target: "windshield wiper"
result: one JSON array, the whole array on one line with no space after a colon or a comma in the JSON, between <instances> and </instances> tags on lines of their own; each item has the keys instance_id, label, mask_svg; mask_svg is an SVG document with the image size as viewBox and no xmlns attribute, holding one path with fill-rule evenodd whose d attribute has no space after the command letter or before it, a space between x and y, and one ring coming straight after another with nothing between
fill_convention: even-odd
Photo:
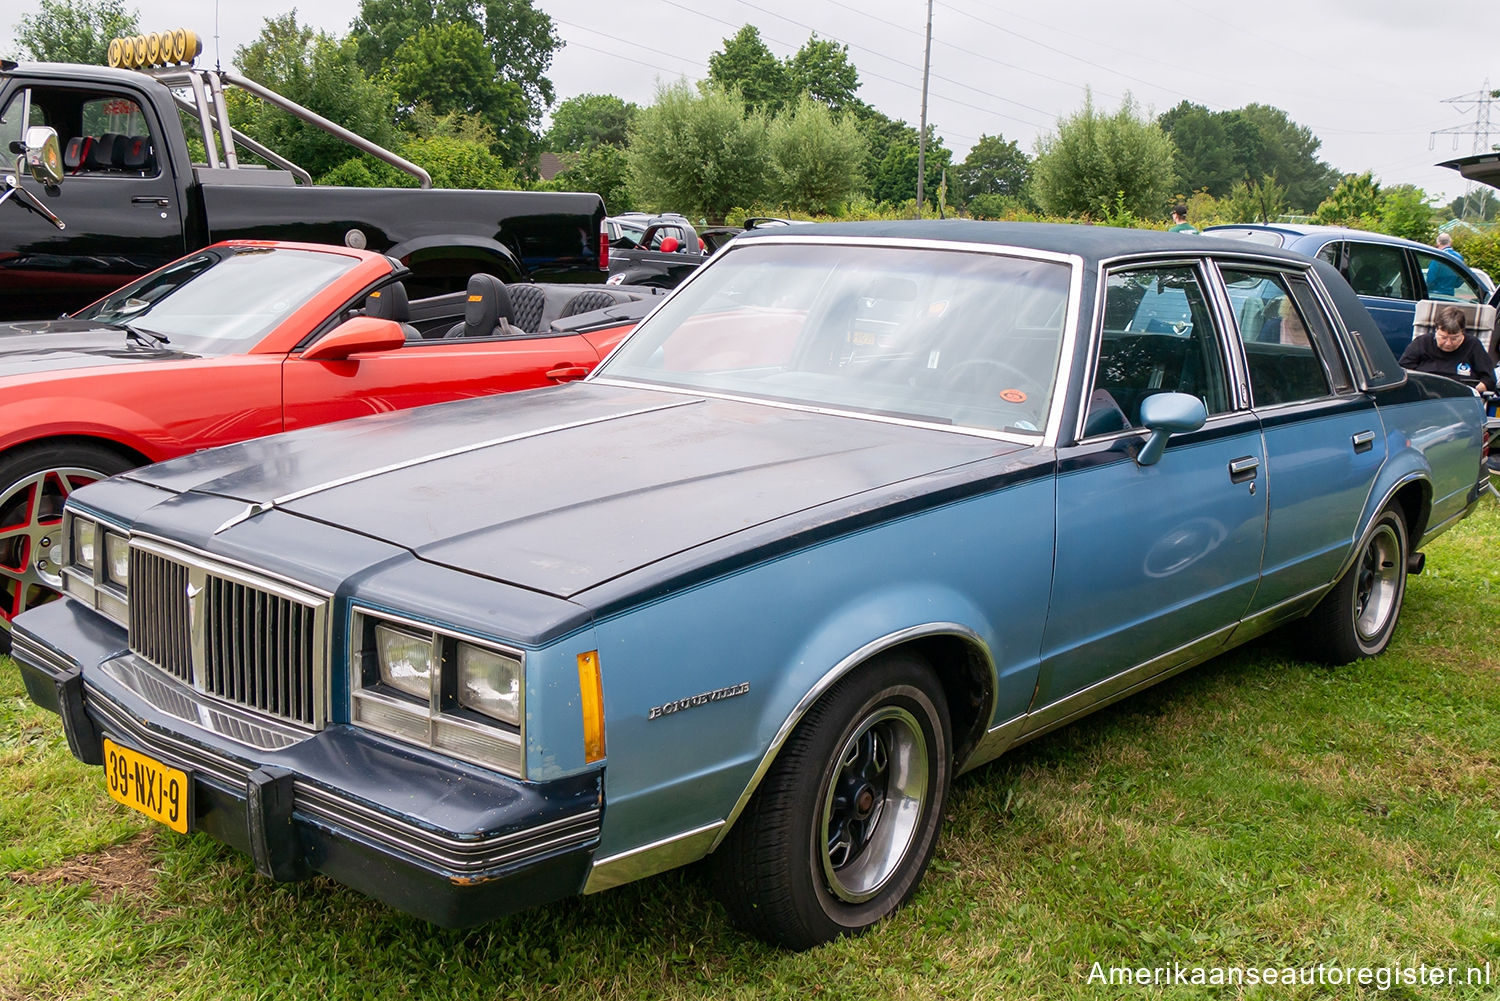
<instances>
[{"instance_id":1,"label":"windshield wiper","mask_svg":"<svg viewBox=\"0 0 1500 1001\"><path fill-rule=\"evenodd\" d=\"M170 344L170 339L167 335L131 324L94 319L93 322L101 326L122 331L131 339L149 346Z\"/></svg>"}]
</instances>

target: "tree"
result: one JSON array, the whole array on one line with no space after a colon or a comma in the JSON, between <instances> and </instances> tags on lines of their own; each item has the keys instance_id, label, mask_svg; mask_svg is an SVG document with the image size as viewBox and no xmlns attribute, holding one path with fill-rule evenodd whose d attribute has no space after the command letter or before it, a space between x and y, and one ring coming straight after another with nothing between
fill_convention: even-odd
<instances>
[{"instance_id":1,"label":"tree","mask_svg":"<svg viewBox=\"0 0 1500 1001\"><path fill-rule=\"evenodd\" d=\"M784 66L790 95L805 93L837 113L852 109L857 102L856 93L860 85L857 69L849 59L847 46L813 35Z\"/></svg>"},{"instance_id":2,"label":"tree","mask_svg":"<svg viewBox=\"0 0 1500 1001\"><path fill-rule=\"evenodd\" d=\"M1173 190L1173 143L1157 123L1141 116L1128 93L1116 113L1107 115L1095 109L1087 92L1083 108L1060 122L1056 133L1038 138L1032 177L1033 192L1038 203L1045 212L1057 215L1119 218L1125 215L1146 219L1161 217Z\"/></svg>"},{"instance_id":3,"label":"tree","mask_svg":"<svg viewBox=\"0 0 1500 1001\"><path fill-rule=\"evenodd\" d=\"M1311 211L1330 195L1339 177L1338 172L1317 157L1321 142L1310 130L1291 121L1283 110L1264 105L1250 104L1236 112L1256 127L1263 145L1258 172L1274 174L1287 190L1287 200L1292 208L1299 211Z\"/></svg>"},{"instance_id":4,"label":"tree","mask_svg":"<svg viewBox=\"0 0 1500 1001\"><path fill-rule=\"evenodd\" d=\"M496 137L491 149L507 163L520 165L530 157L536 138L524 125L528 111L522 91L516 83L496 77L482 34L476 27L463 21L425 25L409 43L398 49L387 65L388 79L404 106L427 104L436 114L459 113L478 116L493 128Z\"/></svg>"},{"instance_id":5,"label":"tree","mask_svg":"<svg viewBox=\"0 0 1500 1001\"><path fill-rule=\"evenodd\" d=\"M778 115L769 125L768 134L777 201L787 210L830 215L839 214L860 186L866 151L864 141L850 118L834 116L826 104L805 93L794 106Z\"/></svg>"},{"instance_id":6,"label":"tree","mask_svg":"<svg viewBox=\"0 0 1500 1001\"><path fill-rule=\"evenodd\" d=\"M1424 243L1431 243L1436 233L1436 210L1423 189L1407 184L1383 189L1379 207L1379 231Z\"/></svg>"},{"instance_id":7,"label":"tree","mask_svg":"<svg viewBox=\"0 0 1500 1001\"><path fill-rule=\"evenodd\" d=\"M107 63L108 43L114 37L139 34L139 11L125 9L122 0L77 0L73 2L58 0L41 0L37 14L22 15L15 28L15 36L23 56L34 60L102 65Z\"/></svg>"},{"instance_id":8,"label":"tree","mask_svg":"<svg viewBox=\"0 0 1500 1001\"><path fill-rule=\"evenodd\" d=\"M1380 186L1373 178L1372 172L1368 171L1361 174L1346 174L1329 196L1318 206L1316 215L1319 222L1326 225L1335 225L1372 230L1378 228L1382 194Z\"/></svg>"},{"instance_id":9,"label":"tree","mask_svg":"<svg viewBox=\"0 0 1500 1001\"><path fill-rule=\"evenodd\" d=\"M397 140L393 124L395 100L389 89L367 77L359 68L354 44L298 24L295 11L266 20L256 40L236 50L235 62L244 74L338 124L388 148ZM230 90L231 118L241 130L307 169L314 176L325 174L351 157L351 148L343 141L239 90Z\"/></svg>"},{"instance_id":10,"label":"tree","mask_svg":"<svg viewBox=\"0 0 1500 1001\"><path fill-rule=\"evenodd\" d=\"M550 190L595 192L600 195L611 213L619 213L635 210L637 206L630 185L629 159L625 150L615 145L601 143L568 155L568 166L546 185Z\"/></svg>"},{"instance_id":11,"label":"tree","mask_svg":"<svg viewBox=\"0 0 1500 1001\"><path fill-rule=\"evenodd\" d=\"M1475 185L1472 189L1454 199L1446 206L1446 210L1452 218L1483 222L1494 221L1500 213L1500 199L1493 190Z\"/></svg>"},{"instance_id":12,"label":"tree","mask_svg":"<svg viewBox=\"0 0 1500 1001\"><path fill-rule=\"evenodd\" d=\"M754 25L745 24L734 37L723 40L723 49L710 55L708 62L710 83L721 93L738 92L746 106L773 114L786 105L793 94L788 81L786 67L768 48Z\"/></svg>"},{"instance_id":13,"label":"tree","mask_svg":"<svg viewBox=\"0 0 1500 1001\"><path fill-rule=\"evenodd\" d=\"M554 97L553 85L545 75L561 42L550 16L536 9L532 0L361 0L359 14L351 24L350 38L358 54L359 65L371 76L388 73L401 82L394 88L402 105L409 108L425 99L439 109L450 105L435 92L441 82L423 86L419 66L442 67L450 87L474 100L475 111L481 108L499 138L495 150L514 166L529 164L537 149L536 129ZM486 58L478 60L468 28L478 32ZM422 37L428 29L422 55L405 55L404 51ZM458 53L446 51L453 44L461 47Z\"/></svg>"},{"instance_id":14,"label":"tree","mask_svg":"<svg viewBox=\"0 0 1500 1001\"><path fill-rule=\"evenodd\" d=\"M1237 111L1213 112L1205 107L1185 100L1158 118L1158 123L1173 140L1176 150L1175 162L1180 190L1197 191L1204 190L1216 197L1224 197L1235 184L1262 175L1261 162L1264 144L1258 126Z\"/></svg>"},{"instance_id":15,"label":"tree","mask_svg":"<svg viewBox=\"0 0 1500 1001\"><path fill-rule=\"evenodd\" d=\"M920 150L916 141L902 139L892 144L881 159L872 183L872 195L879 202L897 205L915 201L917 190L917 169ZM952 154L935 136L935 128L930 126L923 173L924 203L935 208L945 172L951 164Z\"/></svg>"},{"instance_id":16,"label":"tree","mask_svg":"<svg viewBox=\"0 0 1500 1001\"><path fill-rule=\"evenodd\" d=\"M1236 182L1216 207L1218 220L1226 223L1243 222L1270 223L1287 210L1286 188L1278 183L1273 175L1262 175L1259 180L1247 179ZM1203 215L1195 214L1191 216L1200 226L1210 220Z\"/></svg>"},{"instance_id":17,"label":"tree","mask_svg":"<svg viewBox=\"0 0 1500 1001\"><path fill-rule=\"evenodd\" d=\"M583 151L602 144L623 148L627 141L629 126L640 109L637 105L612 95L596 94L584 94L562 101L552 114L551 125L544 142L550 151Z\"/></svg>"},{"instance_id":18,"label":"tree","mask_svg":"<svg viewBox=\"0 0 1500 1001\"><path fill-rule=\"evenodd\" d=\"M978 196L1002 196L1014 199L1021 197L1030 178L1031 162L1015 141L1007 141L1001 136L981 135L964 160L954 172L960 201L965 204Z\"/></svg>"},{"instance_id":19,"label":"tree","mask_svg":"<svg viewBox=\"0 0 1500 1001\"><path fill-rule=\"evenodd\" d=\"M632 186L642 203L653 208L674 210L720 222L732 207L752 205L763 195L767 164L766 118L755 110L746 115L744 98L737 92L720 90L710 84L698 93L684 81L658 87L654 104L641 110L630 133L628 156Z\"/></svg>"}]
</instances>

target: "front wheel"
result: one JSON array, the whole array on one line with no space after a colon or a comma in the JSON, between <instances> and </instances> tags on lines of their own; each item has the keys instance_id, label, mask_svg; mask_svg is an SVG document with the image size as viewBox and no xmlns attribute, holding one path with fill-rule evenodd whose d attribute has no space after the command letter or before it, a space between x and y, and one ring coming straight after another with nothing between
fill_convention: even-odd
<instances>
[{"instance_id":1,"label":"front wheel","mask_svg":"<svg viewBox=\"0 0 1500 1001\"><path fill-rule=\"evenodd\" d=\"M710 860L716 888L733 921L744 930L775 944L799 950L867 929L912 897L935 849L952 772L950 720L942 690L930 667L918 658L896 654L877 659L839 682L816 704L793 733L742 816Z\"/></svg>"},{"instance_id":2,"label":"front wheel","mask_svg":"<svg viewBox=\"0 0 1500 1001\"><path fill-rule=\"evenodd\" d=\"M0 458L0 653L10 650L11 621L21 612L56 597L61 586L61 525L63 504L74 489L130 468L134 465L119 454L92 444L32 446Z\"/></svg>"},{"instance_id":3,"label":"front wheel","mask_svg":"<svg viewBox=\"0 0 1500 1001\"><path fill-rule=\"evenodd\" d=\"M1407 575L1408 540L1405 522L1398 510L1386 509L1377 518L1356 560L1303 623L1303 638L1312 654L1327 663L1342 664L1364 657L1376 656L1386 649L1393 634L1403 602Z\"/></svg>"}]
</instances>

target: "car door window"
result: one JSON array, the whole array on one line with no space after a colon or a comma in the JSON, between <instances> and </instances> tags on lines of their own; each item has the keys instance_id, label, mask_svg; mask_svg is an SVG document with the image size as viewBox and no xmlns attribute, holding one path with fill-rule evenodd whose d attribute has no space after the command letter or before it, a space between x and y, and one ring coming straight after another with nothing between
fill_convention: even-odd
<instances>
[{"instance_id":1,"label":"car door window","mask_svg":"<svg viewBox=\"0 0 1500 1001\"><path fill-rule=\"evenodd\" d=\"M1353 242L1349 244L1350 253L1348 278L1356 293L1360 295L1411 300L1416 298L1406 270L1404 251L1399 247Z\"/></svg>"},{"instance_id":2,"label":"car door window","mask_svg":"<svg viewBox=\"0 0 1500 1001\"><path fill-rule=\"evenodd\" d=\"M1478 288L1444 255L1438 255L1417 251L1416 255L1419 269L1423 272L1426 288L1426 297L1430 299L1453 301L1482 301L1484 297Z\"/></svg>"},{"instance_id":3,"label":"car door window","mask_svg":"<svg viewBox=\"0 0 1500 1001\"><path fill-rule=\"evenodd\" d=\"M146 115L136 99L119 92L49 87L31 88L31 110L29 124L50 126L57 132L63 155L65 171L70 175L93 177L156 177L160 172L154 138ZM8 139L18 127L21 95L17 94L6 110L0 132Z\"/></svg>"},{"instance_id":4,"label":"car door window","mask_svg":"<svg viewBox=\"0 0 1500 1001\"><path fill-rule=\"evenodd\" d=\"M1253 402L1258 408L1322 398L1351 387L1349 376L1333 339L1332 330L1305 278L1299 275L1255 269L1224 268L1222 273L1229 299L1233 305L1249 373Z\"/></svg>"},{"instance_id":5,"label":"car door window","mask_svg":"<svg viewBox=\"0 0 1500 1001\"><path fill-rule=\"evenodd\" d=\"M1103 326L1084 427L1084 438L1140 426L1139 405L1148 396L1163 392L1182 392L1202 398L1210 415L1230 410L1221 351L1197 269L1181 265L1115 271L1107 279Z\"/></svg>"}]
</instances>

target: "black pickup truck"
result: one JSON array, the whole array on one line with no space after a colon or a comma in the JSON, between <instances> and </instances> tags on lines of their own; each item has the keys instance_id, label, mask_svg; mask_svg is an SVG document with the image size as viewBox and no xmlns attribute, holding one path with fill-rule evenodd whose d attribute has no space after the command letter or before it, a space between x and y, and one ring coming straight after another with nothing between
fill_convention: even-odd
<instances>
[{"instance_id":1,"label":"black pickup truck","mask_svg":"<svg viewBox=\"0 0 1500 1001\"><path fill-rule=\"evenodd\" d=\"M414 296L460 289L469 275L483 270L506 281L603 282L608 258L600 255L605 207L597 194L432 189L426 171L237 74L178 65L137 69L0 61L0 158L16 165L5 177L0 203L0 319L49 318L74 309L192 250L223 239L278 239L338 244L381 251L411 267ZM422 188L369 189L314 186L307 172L231 127L223 95L226 86L238 86L415 175ZM207 163L193 163L185 127L201 142ZM239 163L246 151L263 162L259 166Z\"/></svg>"}]
</instances>

